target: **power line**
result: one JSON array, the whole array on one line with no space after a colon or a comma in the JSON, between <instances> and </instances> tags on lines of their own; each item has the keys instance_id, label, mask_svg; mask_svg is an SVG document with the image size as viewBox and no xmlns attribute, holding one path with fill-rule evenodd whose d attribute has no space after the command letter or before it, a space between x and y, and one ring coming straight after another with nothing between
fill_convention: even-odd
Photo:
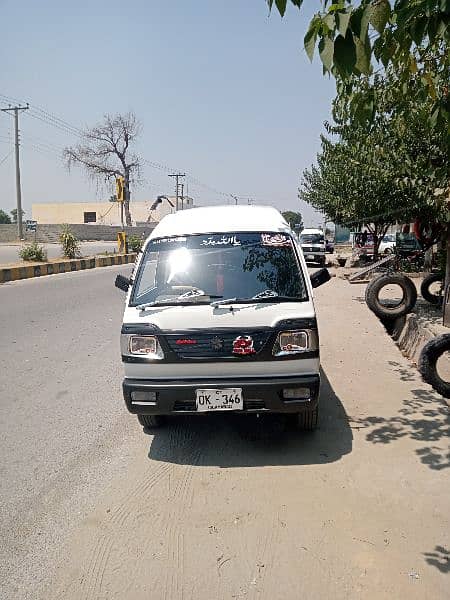
<instances>
[{"instance_id":1,"label":"power line","mask_svg":"<svg viewBox=\"0 0 450 600\"><path fill-rule=\"evenodd\" d=\"M32 149L40 153L44 153L54 158L59 155L59 152L55 150L50 149L40 145L29 143L22 144L23 149Z\"/></svg>"},{"instance_id":2,"label":"power line","mask_svg":"<svg viewBox=\"0 0 450 600\"><path fill-rule=\"evenodd\" d=\"M49 111L37 105L31 105L27 114L32 118L41 122L71 136L82 137L83 133L82 129L55 115ZM184 173L187 183L189 182L192 187L205 190L229 201L235 200L236 196L228 192L223 191L201 181L188 173ZM170 175L176 173L180 176L182 171L158 162L142 159L143 163L150 167ZM41 141L37 138L39 146L53 148L62 151L62 148L46 141ZM18 99L0 93L0 98L7 102L19 103ZM249 199L239 196L240 199ZM213 202L209 198L207 202ZM31 139L33 136L27 136Z\"/></svg>"},{"instance_id":3,"label":"power line","mask_svg":"<svg viewBox=\"0 0 450 600\"><path fill-rule=\"evenodd\" d=\"M59 153L62 153L64 149L60 146L56 146L55 144L50 143L46 141L41 138L34 136L24 135L21 139L28 143L30 141L32 145L33 144L48 148L50 150L55 151Z\"/></svg>"},{"instance_id":4,"label":"power line","mask_svg":"<svg viewBox=\"0 0 450 600\"><path fill-rule=\"evenodd\" d=\"M59 130L67 134L73 135L78 137L82 136L81 135L78 130L70 128L60 124L55 121L50 120L44 117L37 113L30 112L29 116L34 119L38 120Z\"/></svg>"},{"instance_id":5,"label":"power line","mask_svg":"<svg viewBox=\"0 0 450 600\"><path fill-rule=\"evenodd\" d=\"M29 115L30 116L43 122L49 125L51 125L65 132L67 132L80 137L83 133L81 129L71 124L65 120L36 105L31 105ZM0 98L3 98L3 101L16 103L20 103L18 100L0 93Z\"/></svg>"},{"instance_id":6,"label":"power line","mask_svg":"<svg viewBox=\"0 0 450 600\"><path fill-rule=\"evenodd\" d=\"M46 118L60 125L61 126L74 131L77 135L81 136L84 132L79 128L72 125L66 121L39 107L33 105L32 110L41 114L43 118Z\"/></svg>"}]
</instances>

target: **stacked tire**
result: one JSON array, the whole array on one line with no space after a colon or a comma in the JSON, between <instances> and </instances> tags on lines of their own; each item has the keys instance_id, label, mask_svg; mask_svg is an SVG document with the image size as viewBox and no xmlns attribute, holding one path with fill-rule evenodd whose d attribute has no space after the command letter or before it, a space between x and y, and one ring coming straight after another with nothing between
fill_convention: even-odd
<instances>
[{"instance_id":1,"label":"stacked tire","mask_svg":"<svg viewBox=\"0 0 450 600\"><path fill-rule=\"evenodd\" d=\"M372 280L368 285L366 289L365 299L368 306L381 320L386 321L394 320L411 312L416 304L417 298L417 291L415 286L411 279L400 273L393 273L380 276ZM380 294L383 289L390 285L398 285L402 290L403 294L402 299L394 304L381 303Z\"/></svg>"},{"instance_id":2,"label":"stacked tire","mask_svg":"<svg viewBox=\"0 0 450 600\"><path fill-rule=\"evenodd\" d=\"M443 287L444 275L441 273L432 273L423 278L421 286L421 294L424 299L430 303L437 306L441 306L443 301L443 297L442 293ZM440 283L440 293L436 293L431 290L431 286L436 283Z\"/></svg>"},{"instance_id":3,"label":"stacked tire","mask_svg":"<svg viewBox=\"0 0 450 600\"><path fill-rule=\"evenodd\" d=\"M440 394L446 398L450 398L450 382L443 379L439 373L437 367L438 360L446 353L450 351L450 334L443 334L429 341L422 349L419 360L419 370L425 382L429 384Z\"/></svg>"}]
</instances>

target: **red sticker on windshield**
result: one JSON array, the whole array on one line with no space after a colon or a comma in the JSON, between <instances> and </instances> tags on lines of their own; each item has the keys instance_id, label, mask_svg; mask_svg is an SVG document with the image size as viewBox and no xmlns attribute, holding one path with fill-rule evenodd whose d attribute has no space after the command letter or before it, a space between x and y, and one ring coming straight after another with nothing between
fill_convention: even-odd
<instances>
[{"instance_id":1,"label":"red sticker on windshield","mask_svg":"<svg viewBox=\"0 0 450 600\"><path fill-rule=\"evenodd\" d=\"M289 236L282 234L261 234L262 245L271 246L281 247L286 246L291 246L291 240Z\"/></svg>"}]
</instances>

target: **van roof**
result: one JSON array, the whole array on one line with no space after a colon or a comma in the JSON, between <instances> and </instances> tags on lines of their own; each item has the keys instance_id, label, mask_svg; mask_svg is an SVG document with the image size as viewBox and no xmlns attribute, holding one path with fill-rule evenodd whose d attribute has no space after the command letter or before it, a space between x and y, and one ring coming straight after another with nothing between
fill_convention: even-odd
<instances>
[{"instance_id":1,"label":"van roof","mask_svg":"<svg viewBox=\"0 0 450 600\"><path fill-rule=\"evenodd\" d=\"M274 232L290 232L289 226L279 211L271 206L227 206L205 207L182 210L164 217L151 233L150 239L173 236L203 233L248 232L257 232L261 231Z\"/></svg>"}]
</instances>

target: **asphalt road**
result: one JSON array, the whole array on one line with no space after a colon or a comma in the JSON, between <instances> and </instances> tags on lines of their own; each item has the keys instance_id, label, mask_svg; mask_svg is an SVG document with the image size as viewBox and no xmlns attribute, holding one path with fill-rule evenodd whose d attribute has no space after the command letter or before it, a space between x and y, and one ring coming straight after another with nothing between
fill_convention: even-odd
<instances>
[{"instance_id":1,"label":"asphalt road","mask_svg":"<svg viewBox=\"0 0 450 600\"><path fill-rule=\"evenodd\" d=\"M117 242L99 241L101 242L81 242L80 245L81 255L86 256L91 256L106 251L111 253L117 250ZM0 265L20 262L19 251L22 245L18 244L0 244ZM40 244L46 249L48 258L51 259L61 257L61 248L60 244L49 243L45 244Z\"/></svg>"},{"instance_id":2,"label":"asphalt road","mask_svg":"<svg viewBox=\"0 0 450 600\"><path fill-rule=\"evenodd\" d=\"M448 478L450 463L446 448L449 427L448 406L422 383L362 301L361 288L336 279L317 291L322 346L323 380L320 429L312 435L287 430L284 435L254 442L241 433L236 419L211 418L192 421L178 418L154 435L146 435L122 404L119 335L123 297L112 285L116 272L127 272L130 267L110 267L0 285L1 351L0 393L1 509L0 598L19 600L171 600L332 598L336 599L399 598L448 598L449 557Z\"/></svg>"}]
</instances>

